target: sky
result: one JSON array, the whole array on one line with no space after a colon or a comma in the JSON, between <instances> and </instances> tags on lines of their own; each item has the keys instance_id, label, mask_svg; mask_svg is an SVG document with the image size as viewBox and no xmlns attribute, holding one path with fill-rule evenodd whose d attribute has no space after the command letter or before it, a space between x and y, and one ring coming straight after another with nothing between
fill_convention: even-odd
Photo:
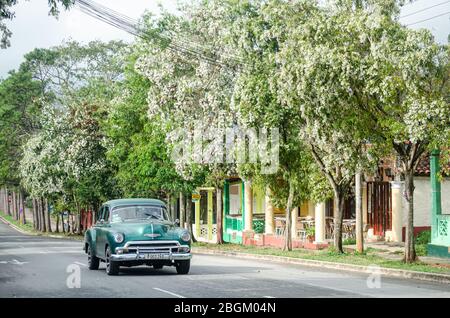
<instances>
[{"instance_id":1,"label":"sky","mask_svg":"<svg viewBox=\"0 0 450 318\"><path fill-rule=\"evenodd\" d=\"M23 60L23 55L37 47L46 48L61 44L65 40L74 40L85 43L94 40L100 40L104 41L117 40L132 41L133 37L124 31L115 28L86 15L75 8L61 13L58 19L48 15L48 7L47 0L33 0L27 1L19 0L19 4L14 7L16 18L6 23L13 33L11 40L11 46L7 49L0 49L0 78L5 78L9 70L17 68ZM447 43L447 39L450 32L450 1L442 0L418 0L406 5L402 10L400 21L406 25L430 18L440 14L446 15L408 26L414 29L425 28L429 29L439 43ZM176 8L176 0L166 0L162 1L152 0L95 0L96 2L128 16L137 19L147 10L156 14L159 12L158 4L163 3L164 7L173 13ZM422 12L414 13L429 7L433 7Z\"/></svg>"}]
</instances>

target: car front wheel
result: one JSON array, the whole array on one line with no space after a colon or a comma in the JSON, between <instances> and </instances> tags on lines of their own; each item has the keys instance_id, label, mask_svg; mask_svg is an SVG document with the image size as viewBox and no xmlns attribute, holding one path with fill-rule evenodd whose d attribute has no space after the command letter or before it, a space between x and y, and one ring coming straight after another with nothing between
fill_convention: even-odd
<instances>
[{"instance_id":1,"label":"car front wheel","mask_svg":"<svg viewBox=\"0 0 450 318\"><path fill-rule=\"evenodd\" d=\"M91 270L98 270L100 261L94 254L93 256L92 250L90 244L87 246L88 264L88 268Z\"/></svg>"},{"instance_id":2,"label":"car front wheel","mask_svg":"<svg viewBox=\"0 0 450 318\"><path fill-rule=\"evenodd\" d=\"M111 276L114 275L118 275L120 266L119 265L117 262L111 260L111 250L109 246L108 246L106 250L106 273Z\"/></svg>"},{"instance_id":3,"label":"car front wheel","mask_svg":"<svg viewBox=\"0 0 450 318\"><path fill-rule=\"evenodd\" d=\"M190 260L181 260L183 261L178 261L175 266L178 274L180 274L184 275L189 273L190 267Z\"/></svg>"}]
</instances>

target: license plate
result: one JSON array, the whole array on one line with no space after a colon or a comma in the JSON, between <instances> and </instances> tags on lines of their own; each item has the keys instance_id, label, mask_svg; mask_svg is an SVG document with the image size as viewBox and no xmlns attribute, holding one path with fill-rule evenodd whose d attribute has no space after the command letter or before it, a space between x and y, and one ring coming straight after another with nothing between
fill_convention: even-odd
<instances>
[{"instance_id":1,"label":"license plate","mask_svg":"<svg viewBox=\"0 0 450 318\"><path fill-rule=\"evenodd\" d=\"M161 254L155 253L157 254L145 254L145 259L153 260L157 260L166 259L167 257L167 255L165 254Z\"/></svg>"}]
</instances>

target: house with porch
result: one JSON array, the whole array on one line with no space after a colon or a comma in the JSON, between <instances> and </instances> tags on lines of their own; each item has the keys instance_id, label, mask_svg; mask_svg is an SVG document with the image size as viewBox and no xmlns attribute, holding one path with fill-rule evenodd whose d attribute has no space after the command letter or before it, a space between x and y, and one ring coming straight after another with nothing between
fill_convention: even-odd
<instances>
[{"instance_id":1,"label":"house with porch","mask_svg":"<svg viewBox=\"0 0 450 318\"><path fill-rule=\"evenodd\" d=\"M395 177L396 163L393 159L385 159L380 166L377 175L372 177L369 181L364 183L363 188L363 213L367 239L377 241L381 240L400 243L405 241L406 220L407 212L407 203L403 196L404 190L404 182ZM420 232L431 230L433 222L432 205L433 179L437 175L430 172L433 170L430 164L434 157L427 154L422 157L416 169L414 181L415 185L414 198L414 234L417 236ZM448 176L443 178L440 188L444 195L441 198L441 202L443 218L450 214L450 177Z\"/></svg>"},{"instance_id":2,"label":"house with porch","mask_svg":"<svg viewBox=\"0 0 450 318\"><path fill-rule=\"evenodd\" d=\"M225 181L223 193L223 240L227 242L248 245L282 247L284 243L285 222L285 210L272 205L270 198L270 191L257 186L236 176ZM363 185L363 219L365 240L372 241L404 242L407 206L403 197L404 182L395 180L394 163L386 158L375 176L367 177ZM314 249L324 248L332 241L334 209L333 199L325 202L315 203L308 200L292 210L291 230L293 246ZM428 156L424 156L417 169L415 178L414 223L415 234L431 229L432 224L439 224L439 229L433 233L450 233L443 230L444 226L450 226L450 178L446 177L440 186L442 190L441 203L442 209L439 215L431 213L432 183L430 179L430 161ZM217 216L215 188L199 188L199 200L195 200L195 221L193 225L193 234L198 241L217 243ZM355 238L355 199L351 196L345 201L343 231L345 240ZM310 227L314 227L314 237L307 236Z\"/></svg>"},{"instance_id":3,"label":"house with porch","mask_svg":"<svg viewBox=\"0 0 450 318\"><path fill-rule=\"evenodd\" d=\"M441 182L437 176L437 174L440 169L439 158L440 156L439 151L434 151L431 156L430 170L431 176L432 199L431 224L432 231L431 232L431 242L428 246L428 255L440 257L450 258L450 202L448 192L447 195L442 196L442 189ZM447 181L447 188L448 186L448 179Z\"/></svg>"}]
</instances>

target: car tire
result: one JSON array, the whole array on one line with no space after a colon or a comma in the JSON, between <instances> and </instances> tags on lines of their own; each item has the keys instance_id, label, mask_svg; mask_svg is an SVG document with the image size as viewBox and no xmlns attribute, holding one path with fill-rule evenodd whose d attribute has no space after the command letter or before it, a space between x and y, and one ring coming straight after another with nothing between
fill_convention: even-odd
<instances>
[{"instance_id":1,"label":"car tire","mask_svg":"<svg viewBox=\"0 0 450 318\"><path fill-rule=\"evenodd\" d=\"M112 253L110 247L108 246L106 250L106 255L105 259L106 263L106 271L107 275L114 276L119 274L120 267L118 263L110 259Z\"/></svg>"},{"instance_id":2,"label":"car tire","mask_svg":"<svg viewBox=\"0 0 450 318\"><path fill-rule=\"evenodd\" d=\"M155 264L157 265L153 265L154 270L155 269L159 269L158 270L163 268L163 265L159 264Z\"/></svg>"},{"instance_id":3,"label":"car tire","mask_svg":"<svg viewBox=\"0 0 450 318\"><path fill-rule=\"evenodd\" d=\"M88 266L89 270L97 270L99 269L100 259L96 257L96 256L92 254L92 250L90 244L88 244L87 248L88 262Z\"/></svg>"},{"instance_id":4,"label":"car tire","mask_svg":"<svg viewBox=\"0 0 450 318\"><path fill-rule=\"evenodd\" d=\"M176 265L175 265L177 273L181 275L184 275L189 273L190 267L190 260L184 260L176 262Z\"/></svg>"}]
</instances>

